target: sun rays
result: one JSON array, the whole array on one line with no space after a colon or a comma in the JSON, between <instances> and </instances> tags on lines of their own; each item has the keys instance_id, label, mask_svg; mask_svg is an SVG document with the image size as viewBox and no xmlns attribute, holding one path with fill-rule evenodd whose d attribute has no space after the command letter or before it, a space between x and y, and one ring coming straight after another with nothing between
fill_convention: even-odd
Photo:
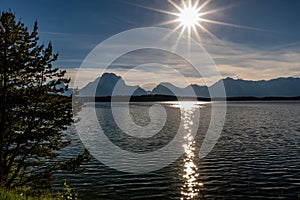
<instances>
[{"instance_id":1,"label":"sun rays","mask_svg":"<svg viewBox=\"0 0 300 200\"><path fill-rule=\"evenodd\" d=\"M178 15L177 14L178 18L177 21L178 21L181 27L183 27L184 31L186 28L190 33L191 29L196 29L196 26L200 26L201 18L200 19L201 14L200 12L200 8L197 7L197 4L192 5L190 0L190 2L187 6L184 2L183 7L184 8L178 8L180 9Z\"/></svg>"},{"instance_id":2,"label":"sun rays","mask_svg":"<svg viewBox=\"0 0 300 200\"><path fill-rule=\"evenodd\" d=\"M224 45L224 42L212 32L208 29L208 24L221 26L225 26L237 28L260 31L265 31L260 29L236 24L229 23L221 21L210 19L210 15L211 16L216 13L232 7L232 5L228 5L219 8L209 9L209 6L212 0L180 0L175 2L175 0L168 0L169 5L173 8L167 10L136 5L135 6L141 7L168 15L173 17L173 19L159 23L158 26L167 26L174 25L174 31L179 31L180 35L179 39L183 36L187 37L189 40L193 39L198 42L202 42L203 34L206 34L218 42Z\"/></svg>"},{"instance_id":3,"label":"sun rays","mask_svg":"<svg viewBox=\"0 0 300 200\"><path fill-rule=\"evenodd\" d=\"M221 22L208 19L206 17L210 15L225 9L228 7L217 8L219 9L207 10L206 8L212 0L206 0L201 3L200 4L200 0L182 0L177 4L172 0L167 0L176 10L176 12L167 12L172 15L176 18L162 23L161 25L166 24L178 24L174 31L181 29L181 37L183 34L187 35L189 39L191 38L195 39L200 43L202 39L200 35L200 32L206 33L211 37L215 39L219 42L223 44L223 43L217 36L207 29L204 25L206 23L221 25L227 26L238 27L238 25Z\"/></svg>"}]
</instances>

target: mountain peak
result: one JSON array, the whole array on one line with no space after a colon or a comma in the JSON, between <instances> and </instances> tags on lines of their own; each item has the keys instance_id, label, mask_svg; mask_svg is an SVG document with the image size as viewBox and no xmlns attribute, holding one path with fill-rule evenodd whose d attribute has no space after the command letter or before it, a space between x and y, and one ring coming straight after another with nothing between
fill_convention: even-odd
<instances>
[{"instance_id":1,"label":"mountain peak","mask_svg":"<svg viewBox=\"0 0 300 200\"><path fill-rule=\"evenodd\" d=\"M121 76L117 76L117 75L113 73L109 73L105 72L107 73L103 73L101 77L101 79L121 79Z\"/></svg>"},{"instance_id":2,"label":"mountain peak","mask_svg":"<svg viewBox=\"0 0 300 200\"><path fill-rule=\"evenodd\" d=\"M116 74L112 73L103 73L102 76L91 82L83 88L80 90L79 95L82 96L87 96L91 97L95 96L99 97L104 96L112 96L116 85L118 86L117 95L124 96L130 95L137 96L144 95L148 93L143 89L138 86L128 86L124 81L121 76L117 76Z\"/></svg>"},{"instance_id":3,"label":"mountain peak","mask_svg":"<svg viewBox=\"0 0 300 200\"><path fill-rule=\"evenodd\" d=\"M118 82L118 85L123 85L121 86L125 85L125 83L121 77L116 75L117 74L111 73L104 73L100 78L99 82L98 83L98 87L97 85L98 89L100 87L103 89L113 90L113 89L116 85Z\"/></svg>"}]
</instances>

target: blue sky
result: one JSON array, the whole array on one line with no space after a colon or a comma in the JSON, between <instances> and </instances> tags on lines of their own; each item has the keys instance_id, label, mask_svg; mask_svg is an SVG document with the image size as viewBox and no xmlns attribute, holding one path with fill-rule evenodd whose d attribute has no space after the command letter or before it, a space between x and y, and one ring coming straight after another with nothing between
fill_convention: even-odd
<instances>
[{"instance_id":1,"label":"blue sky","mask_svg":"<svg viewBox=\"0 0 300 200\"><path fill-rule=\"evenodd\" d=\"M281 0L212 0L202 11L207 11L226 7L227 8L206 16L209 19L252 28L248 29L212 24L202 22L206 28L225 43L221 44L199 29L199 33L203 39L203 45L214 60L223 76L240 77L246 79L269 79L281 76L300 76L300 0L285 1ZM55 65L63 68L67 68L70 76L75 76L76 70L91 50L101 42L110 37L123 31L141 27L161 26L160 23L172 19L173 16L151 10L144 7L171 11L175 11L173 6L166 0L88 0L84 1L74 0L63 1L55 0L50 1L42 0L38 1L28 0L1 0L0 9L5 11L11 9L27 26L31 27L36 19L39 24L39 30L41 42L46 43L51 40L55 51L60 52L59 60ZM126 81L131 84L140 84L136 80L137 75L133 75ZM83 79L88 77L92 70L85 74L81 74ZM157 74L157 67L154 67L151 77ZM116 69L116 73L122 74L124 68ZM174 28L176 24L163 26L167 28ZM191 76L190 79L197 83L196 78ZM165 76L160 79L167 79ZM147 73L143 71L138 73Z\"/></svg>"}]
</instances>

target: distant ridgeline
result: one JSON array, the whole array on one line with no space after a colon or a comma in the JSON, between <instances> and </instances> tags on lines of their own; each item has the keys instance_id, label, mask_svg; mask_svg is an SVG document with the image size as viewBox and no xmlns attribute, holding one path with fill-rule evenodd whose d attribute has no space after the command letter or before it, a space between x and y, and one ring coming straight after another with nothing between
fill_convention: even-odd
<instances>
[{"instance_id":1,"label":"distant ridgeline","mask_svg":"<svg viewBox=\"0 0 300 200\"><path fill-rule=\"evenodd\" d=\"M265 80L257 81L251 81L239 79L225 78L227 79L220 80L208 88L207 86L201 86L194 84L188 86L184 88L180 88L166 82L161 83L155 87L152 91L147 91L139 86L128 86L121 77L111 73L105 73L92 82L89 83L79 91L79 96L88 101L111 101L111 96L114 96L114 100L123 101L128 101L129 97L131 101L175 101L179 99L182 100L195 100L191 94L192 89L198 100L208 101L210 100L209 89L217 88L223 82L226 92L227 100L300 100L300 78L279 78L266 81ZM113 94L114 89L117 84L118 92Z\"/></svg>"}]
</instances>

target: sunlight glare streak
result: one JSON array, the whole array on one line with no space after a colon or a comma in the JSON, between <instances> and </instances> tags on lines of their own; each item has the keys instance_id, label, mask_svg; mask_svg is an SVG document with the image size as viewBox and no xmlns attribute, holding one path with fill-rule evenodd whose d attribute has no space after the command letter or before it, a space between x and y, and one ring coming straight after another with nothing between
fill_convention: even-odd
<instances>
[{"instance_id":1,"label":"sunlight glare streak","mask_svg":"<svg viewBox=\"0 0 300 200\"><path fill-rule=\"evenodd\" d=\"M127 3L129 4L137 7L144 8L150 10L151 10L162 13L167 14L168 14L172 15L177 16L177 13L176 13L169 11L155 8L149 7L144 6L132 3Z\"/></svg>"},{"instance_id":2,"label":"sunlight glare streak","mask_svg":"<svg viewBox=\"0 0 300 200\"><path fill-rule=\"evenodd\" d=\"M208 19L201 18L201 22L202 21L209 23L220 25L233 27L237 28L241 28L245 29L254 30L264 31L264 30L257 28L245 26L234 24L222 22Z\"/></svg>"},{"instance_id":3,"label":"sunlight glare streak","mask_svg":"<svg viewBox=\"0 0 300 200\"><path fill-rule=\"evenodd\" d=\"M219 12L227 9L232 7L232 5L227 5L229 6L226 6L219 8L211 10L210 10L203 12L200 13L200 17L211 14Z\"/></svg>"},{"instance_id":4,"label":"sunlight glare streak","mask_svg":"<svg viewBox=\"0 0 300 200\"><path fill-rule=\"evenodd\" d=\"M180 11L181 9L182 8L178 6L180 5L178 5L171 0L168 0L169 3L178 10Z\"/></svg>"},{"instance_id":5,"label":"sunlight glare streak","mask_svg":"<svg viewBox=\"0 0 300 200\"><path fill-rule=\"evenodd\" d=\"M202 25L199 25L201 29L202 30L218 41L220 44L225 45L225 44L226 43L221 40L214 34L207 29Z\"/></svg>"},{"instance_id":6,"label":"sunlight glare streak","mask_svg":"<svg viewBox=\"0 0 300 200\"><path fill-rule=\"evenodd\" d=\"M199 6L199 10L201 10L211 2L213 0L206 0L203 4Z\"/></svg>"},{"instance_id":7,"label":"sunlight glare streak","mask_svg":"<svg viewBox=\"0 0 300 200\"><path fill-rule=\"evenodd\" d=\"M175 42L174 46L171 48L175 51L176 50L182 36L184 32L184 31L183 27L178 37ZM175 31L181 27L179 24L175 29Z\"/></svg>"},{"instance_id":8,"label":"sunlight glare streak","mask_svg":"<svg viewBox=\"0 0 300 200\"><path fill-rule=\"evenodd\" d=\"M200 194L200 189L203 185L204 184L199 181L199 175L198 168L194 161L195 157L195 143L194 139L191 135L191 131L192 119L196 108L197 109L198 109L196 105L190 102L182 102L179 104L183 116L185 133L186 133L184 137L185 142L183 145L184 150L185 154L184 155L183 172L182 177L184 181L184 182L181 188L181 195L182 195L181 199L198 199L201 193Z\"/></svg>"}]
</instances>

